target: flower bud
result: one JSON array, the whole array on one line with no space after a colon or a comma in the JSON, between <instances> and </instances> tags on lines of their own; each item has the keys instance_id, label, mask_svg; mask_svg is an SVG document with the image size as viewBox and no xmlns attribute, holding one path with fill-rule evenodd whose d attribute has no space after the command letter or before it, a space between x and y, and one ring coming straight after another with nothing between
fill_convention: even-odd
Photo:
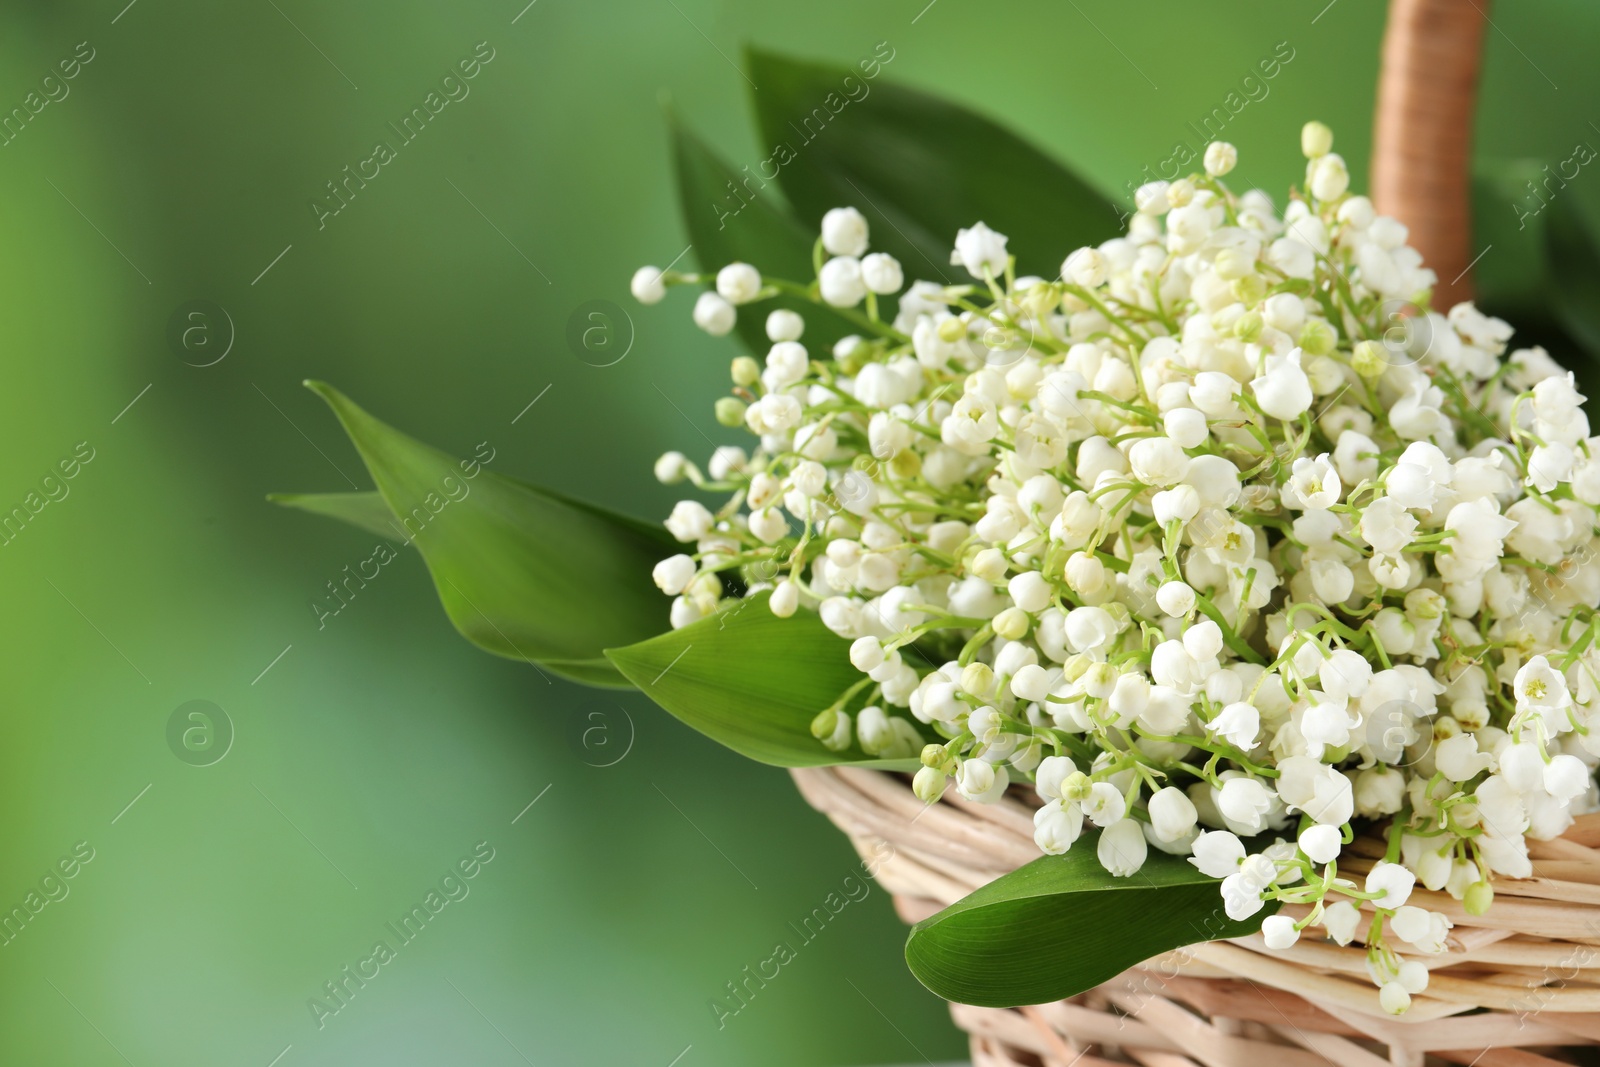
<instances>
[{"instance_id":1,"label":"flower bud","mask_svg":"<svg viewBox=\"0 0 1600 1067\"><path fill-rule=\"evenodd\" d=\"M1183 838L1195 828L1198 816L1196 808L1182 789L1174 786L1167 786L1154 793L1146 804L1153 833L1162 842L1175 842Z\"/></svg>"},{"instance_id":2,"label":"flower bud","mask_svg":"<svg viewBox=\"0 0 1600 1067\"><path fill-rule=\"evenodd\" d=\"M824 264L818 276L819 292L824 302L835 307L846 308L853 307L865 297L867 287L863 277L861 263L852 256L837 256Z\"/></svg>"},{"instance_id":3,"label":"flower bud","mask_svg":"<svg viewBox=\"0 0 1600 1067\"><path fill-rule=\"evenodd\" d=\"M696 325L712 336L725 336L733 329L737 316L733 305L716 292L707 291L700 294L693 311L693 319Z\"/></svg>"},{"instance_id":4,"label":"flower bud","mask_svg":"<svg viewBox=\"0 0 1600 1067\"><path fill-rule=\"evenodd\" d=\"M1231 143L1218 141L1208 145L1205 151L1203 162L1206 173L1214 177L1221 177L1232 171L1237 164L1237 149Z\"/></svg>"},{"instance_id":5,"label":"flower bud","mask_svg":"<svg viewBox=\"0 0 1600 1067\"><path fill-rule=\"evenodd\" d=\"M1135 192L1135 207L1140 213L1151 216L1158 216L1166 213L1171 207L1167 194L1169 183L1165 181L1154 181L1140 186Z\"/></svg>"},{"instance_id":6,"label":"flower bud","mask_svg":"<svg viewBox=\"0 0 1600 1067\"><path fill-rule=\"evenodd\" d=\"M998 776L993 765L981 759L968 759L961 762L956 773L958 789L966 799L974 799L989 793L997 783Z\"/></svg>"},{"instance_id":7,"label":"flower bud","mask_svg":"<svg viewBox=\"0 0 1600 1067\"><path fill-rule=\"evenodd\" d=\"M1061 798L1066 801L1074 801L1081 802L1089 798L1094 784L1089 776L1080 771L1074 770L1062 779L1059 789Z\"/></svg>"},{"instance_id":8,"label":"flower bud","mask_svg":"<svg viewBox=\"0 0 1600 1067\"><path fill-rule=\"evenodd\" d=\"M1184 582L1175 580L1166 582L1159 587L1156 594L1157 603L1161 610L1171 617L1178 618L1186 617L1194 610L1197 598L1194 590Z\"/></svg>"},{"instance_id":9,"label":"flower bud","mask_svg":"<svg viewBox=\"0 0 1600 1067\"><path fill-rule=\"evenodd\" d=\"M1061 273L1063 279L1073 284L1090 289L1096 288L1105 281L1109 264L1104 256L1098 249L1091 247L1084 247L1073 252L1063 263Z\"/></svg>"},{"instance_id":10,"label":"flower bud","mask_svg":"<svg viewBox=\"0 0 1600 1067\"><path fill-rule=\"evenodd\" d=\"M1089 696L1101 699L1109 697L1115 688L1119 673L1116 667L1104 661L1091 664L1081 679L1082 687Z\"/></svg>"},{"instance_id":11,"label":"flower bud","mask_svg":"<svg viewBox=\"0 0 1600 1067\"><path fill-rule=\"evenodd\" d=\"M894 744L896 737L889 718L881 707L869 706L861 709L856 718L856 725L859 742L863 751L870 755L881 755Z\"/></svg>"},{"instance_id":12,"label":"flower bud","mask_svg":"<svg viewBox=\"0 0 1600 1067\"><path fill-rule=\"evenodd\" d=\"M876 294L885 295L897 293L903 285L904 280L902 268L898 261L886 253L875 253L865 257L861 262L861 272L863 281L867 289Z\"/></svg>"},{"instance_id":13,"label":"flower bud","mask_svg":"<svg viewBox=\"0 0 1600 1067\"><path fill-rule=\"evenodd\" d=\"M1069 683L1075 683L1082 677L1095 660L1086 654L1071 654L1062 664L1063 679Z\"/></svg>"},{"instance_id":14,"label":"flower bud","mask_svg":"<svg viewBox=\"0 0 1600 1067\"><path fill-rule=\"evenodd\" d=\"M1348 190L1350 177L1347 167L1341 156L1331 153L1315 159L1309 166L1309 185L1313 196L1320 201L1329 201L1338 199Z\"/></svg>"},{"instance_id":15,"label":"flower bud","mask_svg":"<svg viewBox=\"0 0 1600 1067\"><path fill-rule=\"evenodd\" d=\"M1233 327L1234 336L1246 343L1253 343L1259 338L1264 326L1264 320L1260 313L1253 310L1240 315L1235 321Z\"/></svg>"},{"instance_id":16,"label":"flower bud","mask_svg":"<svg viewBox=\"0 0 1600 1067\"><path fill-rule=\"evenodd\" d=\"M1234 280L1231 287L1233 293L1240 303L1250 306L1258 304L1265 298L1267 289L1266 281L1260 274L1251 273L1242 276Z\"/></svg>"},{"instance_id":17,"label":"flower bud","mask_svg":"<svg viewBox=\"0 0 1600 1067\"><path fill-rule=\"evenodd\" d=\"M1325 356L1311 357L1305 368L1315 394L1320 397L1330 395L1344 388L1346 381L1339 364L1334 360Z\"/></svg>"},{"instance_id":18,"label":"flower bud","mask_svg":"<svg viewBox=\"0 0 1600 1067\"><path fill-rule=\"evenodd\" d=\"M1492 886L1486 879L1472 883L1467 887L1463 900L1463 905L1468 914L1476 916L1482 916L1489 910L1494 898L1494 891Z\"/></svg>"},{"instance_id":19,"label":"flower bud","mask_svg":"<svg viewBox=\"0 0 1600 1067\"><path fill-rule=\"evenodd\" d=\"M739 356L733 360L730 368L732 381L737 385L743 387L750 387L760 380L760 366L755 359L749 356Z\"/></svg>"},{"instance_id":20,"label":"flower bud","mask_svg":"<svg viewBox=\"0 0 1600 1067\"><path fill-rule=\"evenodd\" d=\"M1411 1007L1411 996L1399 981L1391 981L1382 985L1379 991L1379 1004L1388 1014L1397 1015L1405 1013Z\"/></svg>"},{"instance_id":21,"label":"flower bud","mask_svg":"<svg viewBox=\"0 0 1600 1067\"><path fill-rule=\"evenodd\" d=\"M1179 407L1164 412L1162 424L1165 434L1184 449L1196 448L1205 442L1209 435L1208 423L1204 413L1195 408Z\"/></svg>"},{"instance_id":22,"label":"flower bud","mask_svg":"<svg viewBox=\"0 0 1600 1067\"><path fill-rule=\"evenodd\" d=\"M1325 155L1332 150L1333 134L1329 127L1318 121L1310 121L1303 126L1301 136L1302 151L1307 159L1315 159Z\"/></svg>"},{"instance_id":23,"label":"flower bud","mask_svg":"<svg viewBox=\"0 0 1600 1067\"><path fill-rule=\"evenodd\" d=\"M1216 273L1225 280L1234 281L1253 273L1256 261L1242 249L1234 247L1225 247L1218 252L1213 263Z\"/></svg>"},{"instance_id":24,"label":"flower bud","mask_svg":"<svg viewBox=\"0 0 1600 1067\"><path fill-rule=\"evenodd\" d=\"M1385 651L1390 657L1409 654L1415 642L1415 628L1402 611L1393 607L1386 607L1377 612L1371 621L1374 632Z\"/></svg>"},{"instance_id":25,"label":"flower bud","mask_svg":"<svg viewBox=\"0 0 1600 1067\"><path fill-rule=\"evenodd\" d=\"M1017 641L1027 635L1031 622L1028 614L1018 607L1014 606L1005 609L993 617L991 625L996 635L1006 640Z\"/></svg>"},{"instance_id":26,"label":"flower bud","mask_svg":"<svg viewBox=\"0 0 1600 1067\"><path fill-rule=\"evenodd\" d=\"M686 475L687 461L685 456L681 452L671 451L662 455L656 462L654 466L654 475L660 483L669 485L681 482Z\"/></svg>"},{"instance_id":27,"label":"flower bud","mask_svg":"<svg viewBox=\"0 0 1600 1067\"><path fill-rule=\"evenodd\" d=\"M1105 588L1108 578L1105 565L1095 556L1089 553L1079 551L1070 556L1064 568L1064 577L1068 586L1082 596L1092 597Z\"/></svg>"},{"instance_id":28,"label":"flower bud","mask_svg":"<svg viewBox=\"0 0 1600 1067\"><path fill-rule=\"evenodd\" d=\"M803 334L805 325L804 320L797 312L787 309L778 309L769 314L765 326L767 336L772 342L789 341L798 341Z\"/></svg>"},{"instance_id":29,"label":"flower bud","mask_svg":"<svg viewBox=\"0 0 1600 1067\"><path fill-rule=\"evenodd\" d=\"M973 556L968 568L971 573L989 582L996 584L1003 580L1008 569L1009 565L1004 554L997 549L989 548L978 552Z\"/></svg>"},{"instance_id":30,"label":"flower bud","mask_svg":"<svg viewBox=\"0 0 1600 1067\"><path fill-rule=\"evenodd\" d=\"M631 280L630 289L634 298L642 304L652 305L661 301L666 296L662 270L652 266L644 266L637 270Z\"/></svg>"},{"instance_id":31,"label":"flower bud","mask_svg":"<svg viewBox=\"0 0 1600 1067\"><path fill-rule=\"evenodd\" d=\"M1337 859L1342 847L1342 836L1338 827L1324 824L1315 824L1301 832L1297 842L1299 847L1313 863L1320 864L1327 863Z\"/></svg>"},{"instance_id":32,"label":"flower bud","mask_svg":"<svg viewBox=\"0 0 1600 1067\"><path fill-rule=\"evenodd\" d=\"M1348 900L1340 900L1324 908L1322 924L1331 939L1340 945L1348 945L1353 939L1362 918L1360 911Z\"/></svg>"},{"instance_id":33,"label":"flower bud","mask_svg":"<svg viewBox=\"0 0 1600 1067\"><path fill-rule=\"evenodd\" d=\"M1304 352L1312 356L1325 355L1334 350L1337 343L1337 336L1331 327L1322 319L1312 319L1307 321L1301 331L1298 343Z\"/></svg>"},{"instance_id":34,"label":"flower bud","mask_svg":"<svg viewBox=\"0 0 1600 1067\"><path fill-rule=\"evenodd\" d=\"M895 477L903 480L915 478L922 468L922 459L920 453L910 449L906 449L896 453L890 460L888 465L891 472Z\"/></svg>"},{"instance_id":35,"label":"flower bud","mask_svg":"<svg viewBox=\"0 0 1600 1067\"><path fill-rule=\"evenodd\" d=\"M652 574L653 580L663 593L674 596L680 594L696 576L697 566L693 558L686 554L678 554L656 563Z\"/></svg>"},{"instance_id":36,"label":"flower bud","mask_svg":"<svg viewBox=\"0 0 1600 1067\"><path fill-rule=\"evenodd\" d=\"M689 598L684 596L680 596L674 599L669 611L669 621L673 629L679 629L689 625L703 617L703 613L697 604Z\"/></svg>"},{"instance_id":37,"label":"flower bud","mask_svg":"<svg viewBox=\"0 0 1600 1067\"><path fill-rule=\"evenodd\" d=\"M716 519L703 505L696 501L680 501L674 507L665 524L669 532L681 542L685 543L698 541L709 533Z\"/></svg>"},{"instance_id":38,"label":"flower bud","mask_svg":"<svg viewBox=\"0 0 1600 1067\"><path fill-rule=\"evenodd\" d=\"M1140 870L1148 856L1148 844L1139 823L1132 818L1123 818L1104 828L1097 844L1097 857L1106 871L1116 877L1130 877Z\"/></svg>"},{"instance_id":39,"label":"flower bud","mask_svg":"<svg viewBox=\"0 0 1600 1067\"><path fill-rule=\"evenodd\" d=\"M1164 528L1175 522L1181 524L1187 523L1197 515L1201 505L1199 494L1193 486L1188 484L1182 484L1155 494L1151 502L1155 518Z\"/></svg>"},{"instance_id":40,"label":"flower bud","mask_svg":"<svg viewBox=\"0 0 1600 1067\"><path fill-rule=\"evenodd\" d=\"M761 277L759 271L749 264L737 262L723 267L718 273L716 279L717 293L731 304L736 305L747 303L755 299L761 288Z\"/></svg>"},{"instance_id":41,"label":"flower bud","mask_svg":"<svg viewBox=\"0 0 1600 1067\"><path fill-rule=\"evenodd\" d=\"M878 638L871 636L865 636L856 640L850 647L849 657L853 666L864 673L874 670L885 661L885 652Z\"/></svg>"},{"instance_id":42,"label":"flower bud","mask_svg":"<svg viewBox=\"0 0 1600 1067\"><path fill-rule=\"evenodd\" d=\"M961 264L974 278L983 278L987 272L988 277L997 278L1004 276L1008 263L1007 238L980 221L971 227L958 230L951 260L952 264Z\"/></svg>"},{"instance_id":43,"label":"flower bud","mask_svg":"<svg viewBox=\"0 0 1600 1067\"><path fill-rule=\"evenodd\" d=\"M951 757L948 747L942 744L930 743L924 746L920 756L920 761L924 767L947 771L950 763Z\"/></svg>"},{"instance_id":44,"label":"flower bud","mask_svg":"<svg viewBox=\"0 0 1600 1067\"><path fill-rule=\"evenodd\" d=\"M716 421L724 427L733 428L743 425L745 420L746 404L737 398L729 396L719 398L715 403L714 408Z\"/></svg>"},{"instance_id":45,"label":"flower bud","mask_svg":"<svg viewBox=\"0 0 1600 1067\"><path fill-rule=\"evenodd\" d=\"M851 206L831 209L822 217L821 236L824 248L831 256L861 256L868 247L868 223L859 211Z\"/></svg>"},{"instance_id":46,"label":"flower bud","mask_svg":"<svg viewBox=\"0 0 1600 1067\"><path fill-rule=\"evenodd\" d=\"M1381 377L1388 368L1389 362L1386 349L1376 341L1364 340L1355 345L1351 361L1352 368L1364 379L1374 379Z\"/></svg>"},{"instance_id":47,"label":"flower bud","mask_svg":"<svg viewBox=\"0 0 1600 1067\"><path fill-rule=\"evenodd\" d=\"M1266 947L1273 950L1285 950L1291 947L1297 942L1300 932L1296 927L1294 919L1286 915L1276 914L1263 920L1261 931Z\"/></svg>"},{"instance_id":48,"label":"flower bud","mask_svg":"<svg viewBox=\"0 0 1600 1067\"><path fill-rule=\"evenodd\" d=\"M960 684L964 691L980 699L988 699L994 691L995 681L992 669L986 664L974 661L963 668Z\"/></svg>"},{"instance_id":49,"label":"flower bud","mask_svg":"<svg viewBox=\"0 0 1600 1067\"><path fill-rule=\"evenodd\" d=\"M917 771L913 779L912 788L918 799L929 805L939 802L948 784L948 775L942 771L925 765Z\"/></svg>"},{"instance_id":50,"label":"flower bud","mask_svg":"<svg viewBox=\"0 0 1600 1067\"><path fill-rule=\"evenodd\" d=\"M1041 611L1050 605L1053 593L1052 587L1042 574L1036 571L1030 571L1012 577L1008 584L1008 591L1017 606L1026 612L1034 613Z\"/></svg>"},{"instance_id":51,"label":"flower bud","mask_svg":"<svg viewBox=\"0 0 1600 1067\"><path fill-rule=\"evenodd\" d=\"M833 708L829 708L818 714L813 720L810 727L812 735L831 751L842 751L850 747L852 736L852 727L851 718L848 714Z\"/></svg>"},{"instance_id":52,"label":"flower bud","mask_svg":"<svg viewBox=\"0 0 1600 1067\"><path fill-rule=\"evenodd\" d=\"M792 616L798 608L800 593L799 587L794 581L785 579L776 586L769 600L769 608L777 618L787 618Z\"/></svg>"}]
</instances>

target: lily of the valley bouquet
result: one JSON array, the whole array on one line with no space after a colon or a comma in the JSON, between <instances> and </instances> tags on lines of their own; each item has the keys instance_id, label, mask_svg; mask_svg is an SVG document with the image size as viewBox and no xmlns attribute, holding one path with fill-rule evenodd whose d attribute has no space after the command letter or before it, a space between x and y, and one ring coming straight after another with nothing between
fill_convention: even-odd
<instances>
[{"instance_id":1,"label":"lily of the valley bouquet","mask_svg":"<svg viewBox=\"0 0 1600 1067\"><path fill-rule=\"evenodd\" d=\"M782 276L757 259L707 263L704 274L640 269L631 289L647 305L679 286L701 287L692 317L711 336L739 330L765 347L731 362L731 392L710 406L718 424L750 435L696 462L675 451L655 461L656 478L693 489L656 528L483 471L471 495L413 530L409 519L454 461L394 432L322 386L367 461L382 494L294 500L390 534L401 522L427 560L456 624L486 647L591 684L634 685L690 725L761 761L792 766L848 763L894 770L925 805L1032 794L1038 862L982 891L992 901L1008 879L1055 879L1057 917L1039 937L1062 939L1052 997L1072 993L1164 948L1258 931L1273 950L1310 938L1361 944L1384 1009L1403 1013L1451 939L1449 919L1410 901L1415 887L1447 892L1475 916L1492 907L1496 880L1531 875L1527 840L1555 837L1597 803L1592 771L1600 754L1600 567L1593 561L1600 463L1574 380L1540 348L1511 348L1512 328L1467 304L1429 309L1435 276L1407 244L1407 229L1356 193L1327 128L1311 122L1302 133L1306 180L1283 201L1234 186L1235 149L1215 141L1192 176L1143 185L1121 236L1057 249L1059 272L1021 274L1009 234L972 217L933 263L872 250L885 229L848 204L827 210L802 245L805 276ZM1073 963L1073 921L1129 925L1127 958ZM937 921L914 931L912 963L941 956ZM1104 888L1126 882L1151 890L1121 903ZM680 175L706 162L680 143Z\"/></svg>"}]
</instances>

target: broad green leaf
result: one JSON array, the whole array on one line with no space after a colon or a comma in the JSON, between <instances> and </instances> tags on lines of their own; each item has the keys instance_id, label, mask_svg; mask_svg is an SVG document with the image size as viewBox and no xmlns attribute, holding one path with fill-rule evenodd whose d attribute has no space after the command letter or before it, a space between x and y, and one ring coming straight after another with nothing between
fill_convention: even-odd
<instances>
[{"instance_id":1,"label":"broad green leaf","mask_svg":"<svg viewBox=\"0 0 1600 1067\"><path fill-rule=\"evenodd\" d=\"M1019 273L1056 277L1065 256L1080 246L1099 243L1119 233L1119 213L1105 196L1016 135L972 111L929 94L885 81L880 61L875 78L861 70L819 65L750 49L746 62L756 89L751 92L763 140L771 154L754 168L759 176L774 175L810 235L815 233L826 210L853 205L870 219L872 248L897 256L908 277L965 284L972 279L948 260L958 230L980 221L1009 236Z\"/></svg>"},{"instance_id":2,"label":"broad green leaf","mask_svg":"<svg viewBox=\"0 0 1600 1067\"><path fill-rule=\"evenodd\" d=\"M1472 268L1478 303L1519 327L1530 318L1548 318L1548 272L1545 230L1548 218L1528 191L1527 183L1542 176L1539 162L1523 159L1484 161L1475 166L1472 184L1472 255L1480 256ZM1450 308L1436 308L1442 314Z\"/></svg>"},{"instance_id":3,"label":"broad green leaf","mask_svg":"<svg viewBox=\"0 0 1600 1067\"><path fill-rule=\"evenodd\" d=\"M552 671L593 684L625 684L601 656L605 648L644 639L665 626L666 602L650 580L653 564L676 549L665 531L500 475L485 466L492 454L462 461L413 439L375 419L330 385L307 383L337 414L403 533L423 555L450 620L468 639L496 654L541 664Z\"/></svg>"},{"instance_id":4,"label":"broad green leaf","mask_svg":"<svg viewBox=\"0 0 1600 1067\"><path fill-rule=\"evenodd\" d=\"M680 207L695 258L703 272L714 272L732 262L748 262L769 276L804 284L813 277L812 250L817 234L807 232L788 212L775 188L762 189L763 183L729 167L696 135L673 120L672 134ZM849 324L828 309L805 300L785 295L739 307L736 329L749 351L762 356L771 346L765 332L765 319L773 309L786 308L799 312L806 321L805 341L820 353L850 331Z\"/></svg>"},{"instance_id":5,"label":"broad green leaf","mask_svg":"<svg viewBox=\"0 0 1600 1067\"><path fill-rule=\"evenodd\" d=\"M1543 212L1548 216L1543 233L1549 258L1550 298L1557 320L1583 347L1591 357L1600 357L1600 251L1597 247L1593 231L1572 196L1557 195Z\"/></svg>"},{"instance_id":6,"label":"broad green leaf","mask_svg":"<svg viewBox=\"0 0 1600 1067\"><path fill-rule=\"evenodd\" d=\"M622 689L634 688L605 657L601 656L587 660L566 660L546 659L536 662L542 672L556 675L577 683L594 687Z\"/></svg>"},{"instance_id":7,"label":"broad green leaf","mask_svg":"<svg viewBox=\"0 0 1600 1067\"><path fill-rule=\"evenodd\" d=\"M812 719L863 676L848 662L849 643L828 630L813 612L802 611L785 620L772 615L763 592L721 613L632 646L609 649L605 654L638 689L687 725L743 755L770 765L793 767L847 763L908 771L920 766L918 759L876 760L855 747L843 752L830 752L809 732Z\"/></svg>"},{"instance_id":8,"label":"broad green leaf","mask_svg":"<svg viewBox=\"0 0 1600 1067\"><path fill-rule=\"evenodd\" d=\"M1478 163L1473 181L1473 242L1479 258L1473 269L1478 305L1485 313L1497 316L1513 325L1512 349L1542 345L1561 363L1577 372L1581 391L1593 397L1600 388L1600 326L1593 313L1600 304L1595 295L1600 273L1588 230L1569 191L1545 200L1530 190L1547 177L1539 160L1513 159Z\"/></svg>"},{"instance_id":9,"label":"broad green leaf","mask_svg":"<svg viewBox=\"0 0 1600 1067\"><path fill-rule=\"evenodd\" d=\"M281 493L269 494L267 499L271 502L340 520L384 537L406 541L406 535L381 495L376 491L311 494Z\"/></svg>"},{"instance_id":10,"label":"broad green leaf","mask_svg":"<svg viewBox=\"0 0 1600 1067\"><path fill-rule=\"evenodd\" d=\"M1141 870L1129 878L1114 878L1097 862L1095 836L1087 833L1066 855L1042 857L994 881L912 928L905 951L911 971L934 993L952 1001L990 1008L1047 1003L1083 992L1154 955L1198 942L1245 935L1258 929L1275 904L1242 923L1226 917L1217 880L1206 877L1184 859L1151 849Z\"/></svg>"}]
</instances>

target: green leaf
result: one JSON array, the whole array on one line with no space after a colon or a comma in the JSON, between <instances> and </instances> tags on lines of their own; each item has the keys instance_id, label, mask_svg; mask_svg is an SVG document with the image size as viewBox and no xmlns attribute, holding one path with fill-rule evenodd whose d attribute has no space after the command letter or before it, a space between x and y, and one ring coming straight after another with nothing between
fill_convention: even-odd
<instances>
[{"instance_id":1,"label":"green leaf","mask_svg":"<svg viewBox=\"0 0 1600 1067\"><path fill-rule=\"evenodd\" d=\"M896 255L910 278L966 283L972 279L948 262L957 230L981 220L1010 237L1009 250L1017 257L1018 273L1057 277L1063 258L1078 247L1101 242L1119 233L1119 213L1106 198L1070 171L1009 131L970 110L926 93L865 76L863 69L835 68L749 49L746 62L757 90L751 92L763 139L772 154L753 168L759 179L773 173L810 235L828 209L852 205L869 217L872 247Z\"/></svg>"},{"instance_id":2,"label":"green leaf","mask_svg":"<svg viewBox=\"0 0 1600 1067\"><path fill-rule=\"evenodd\" d=\"M1542 177L1541 162L1527 159L1504 159L1477 163L1472 180L1472 255L1481 255L1472 268L1478 303L1521 329L1529 318L1549 318L1546 231L1547 218L1527 191L1528 182ZM1449 308L1437 308L1444 314Z\"/></svg>"},{"instance_id":3,"label":"green leaf","mask_svg":"<svg viewBox=\"0 0 1600 1067\"><path fill-rule=\"evenodd\" d=\"M624 684L602 655L605 648L642 639L663 629L667 604L650 577L654 563L677 549L665 531L500 475L485 466L494 453L463 461L412 439L374 418L328 384L308 381L307 386L328 402L356 447L404 536L422 553L451 622L470 640L495 654L530 661L589 684ZM347 504L337 516L348 519L356 510Z\"/></svg>"},{"instance_id":4,"label":"green leaf","mask_svg":"<svg viewBox=\"0 0 1600 1067\"><path fill-rule=\"evenodd\" d=\"M830 752L810 733L811 720L863 676L848 661L849 642L831 633L815 613L802 611L785 620L773 615L767 605L768 594L760 593L721 613L628 647L608 649L606 655L635 686L679 720L740 754L764 763L788 768L846 763L909 771L921 766L918 759L878 760L853 747L843 752Z\"/></svg>"},{"instance_id":5,"label":"green leaf","mask_svg":"<svg viewBox=\"0 0 1600 1067\"><path fill-rule=\"evenodd\" d=\"M536 664L541 670L580 684L598 688L630 689L634 688L603 655L589 660L567 660L543 659Z\"/></svg>"},{"instance_id":6,"label":"green leaf","mask_svg":"<svg viewBox=\"0 0 1600 1067\"><path fill-rule=\"evenodd\" d=\"M1581 345L1591 358L1600 357L1600 252L1597 248L1593 232L1572 196L1556 196L1545 210L1547 217L1544 233L1549 260L1549 295L1556 319Z\"/></svg>"},{"instance_id":7,"label":"green leaf","mask_svg":"<svg viewBox=\"0 0 1600 1067\"><path fill-rule=\"evenodd\" d=\"M1151 849L1141 870L1129 878L1115 878L1102 868L1095 854L1096 838L1086 833L1066 855L1042 857L994 881L912 928L905 951L911 971L934 993L949 1000L988 1008L1048 1003L1086 991L1151 956L1201 941L1241 936L1259 930L1261 920L1277 908L1274 902L1248 921L1236 922L1226 916L1216 880L1206 877L1184 859Z\"/></svg>"},{"instance_id":8,"label":"green leaf","mask_svg":"<svg viewBox=\"0 0 1600 1067\"><path fill-rule=\"evenodd\" d=\"M268 495L269 502L337 519L384 537L406 540L406 535L381 495L376 491L312 494L278 493Z\"/></svg>"},{"instance_id":9,"label":"green leaf","mask_svg":"<svg viewBox=\"0 0 1600 1067\"><path fill-rule=\"evenodd\" d=\"M794 220L773 190L754 191L759 183L743 184L747 176L728 167L695 133L672 121L673 148L681 212L701 272L714 272L732 262L748 262L769 276L804 284L813 277L812 250L816 237ZM761 356L771 347L765 332L765 319L771 311L783 307L800 313L806 322L805 340L821 352L852 330L847 322L827 308L799 298L785 295L739 307L736 330L750 351Z\"/></svg>"}]
</instances>

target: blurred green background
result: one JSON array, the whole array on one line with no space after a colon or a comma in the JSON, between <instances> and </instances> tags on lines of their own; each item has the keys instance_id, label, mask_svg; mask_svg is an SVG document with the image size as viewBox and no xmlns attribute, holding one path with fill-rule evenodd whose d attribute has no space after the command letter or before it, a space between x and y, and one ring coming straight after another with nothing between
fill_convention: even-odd
<instances>
[{"instance_id":1,"label":"blurred green background","mask_svg":"<svg viewBox=\"0 0 1600 1067\"><path fill-rule=\"evenodd\" d=\"M721 1029L708 1005L855 868L851 848L776 770L746 764L630 695L596 694L476 652L449 629L415 555L401 557L320 629L310 603L374 549L372 536L265 504L267 491L365 488L359 461L301 378L330 379L383 419L461 455L488 440L495 466L650 518L664 515L674 496L649 478L656 453L729 439L709 417L735 347L694 330L684 294L653 310L627 301L628 275L685 249L670 179L663 97L737 166L762 159L748 115L741 44L850 63L889 41L887 77L933 90L998 116L1115 195L1154 165L1283 41L1294 56L1227 128L1247 181L1279 192L1298 177L1297 128L1310 116L1332 124L1356 174L1365 174L1383 5L1355 0L1178 7L1163 3L816 2L778 7L686 0L311 4L301 0L10 3L0 17L0 112L23 106L62 59L93 56L0 150L1 508L62 489L0 549L6 726L0 775L0 909L18 908L80 841L94 854L0 950L0 1062L39 1065L565 1064L814 1065L941 1061L966 1055L944 1008L903 970L901 926L881 889L848 911ZM1600 71L1576 45L1600 31L1600 11L1572 0L1497 6L1487 41L1478 155L1553 164L1600 134L1589 120ZM469 887L320 1029L308 1003L483 841L495 852ZM444 112L321 229L310 204L483 41L495 57ZM167 740L169 719L190 700L214 702L232 723L231 747L208 767L181 761ZM627 358L602 368L567 345L568 318L592 299L626 306ZM213 301L203 350L168 339L173 314L194 300ZM1489 207L1508 233L1480 268L1517 276L1515 213L1509 200ZM94 457L67 482L40 482L84 442ZM1600 204L1600 180L1582 174L1569 195Z\"/></svg>"}]
</instances>

